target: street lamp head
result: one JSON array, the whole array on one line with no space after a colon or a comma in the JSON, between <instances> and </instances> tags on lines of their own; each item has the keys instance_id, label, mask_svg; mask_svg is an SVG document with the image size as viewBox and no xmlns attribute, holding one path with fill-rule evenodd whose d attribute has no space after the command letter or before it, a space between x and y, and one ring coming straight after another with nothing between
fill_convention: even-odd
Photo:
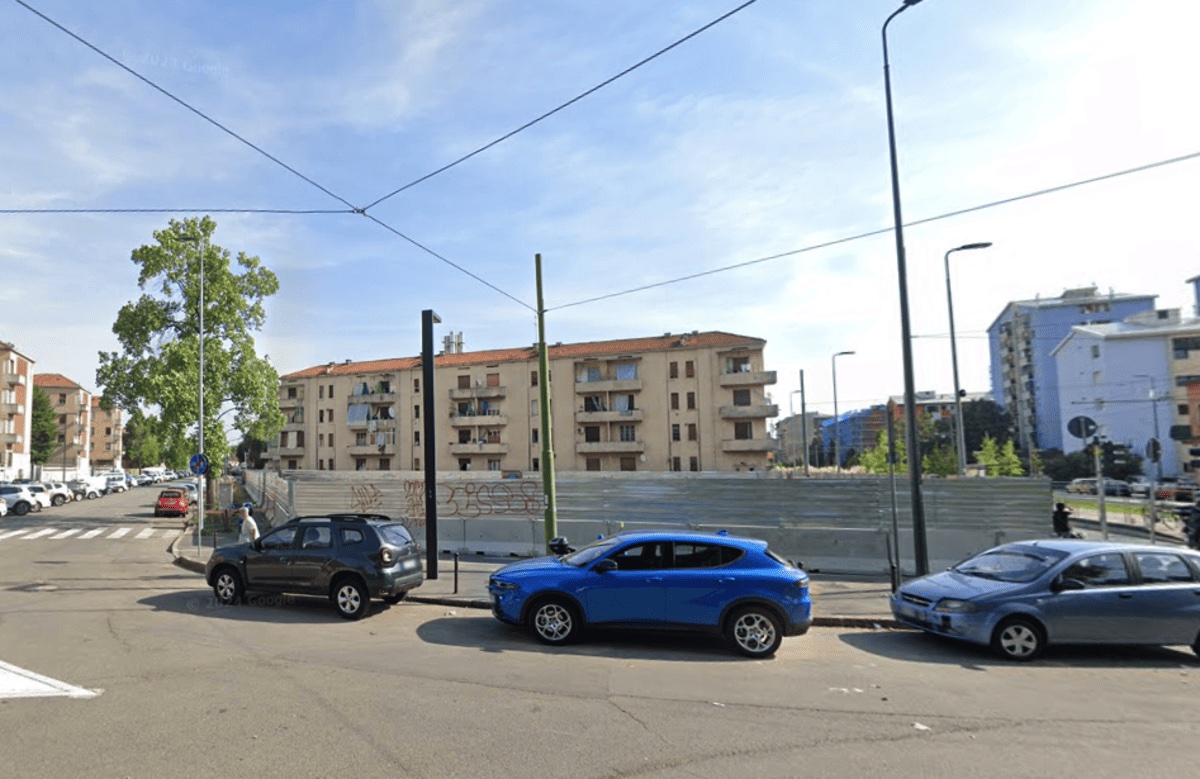
<instances>
[{"instance_id":1,"label":"street lamp head","mask_svg":"<svg viewBox=\"0 0 1200 779\"><path fill-rule=\"evenodd\" d=\"M976 243L971 243L958 247L959 250L972 250L988 248L992 246L992 242L980 242Z\"/></svg>"},{"instance_id":2,"label":"street lamp head","mask_svg":"<svg viewBox=\"0 0 1200 779\"><path fill-rule=\"evenodd\" d=\"M840 351L842 352L835 353L832 357L843 356L853 355L857 352L853 351Z\"/></svg>"},{"instance_id":3,"label":"street lamp head","mask_svg":"<svg viewBox=\"0 0 1200 779\"><path fill-rule=\"evenodd\" d=\"M907 7L912 6L918 4L922 0L904 0L903 4Z\"/></svg>"}]
</instances>

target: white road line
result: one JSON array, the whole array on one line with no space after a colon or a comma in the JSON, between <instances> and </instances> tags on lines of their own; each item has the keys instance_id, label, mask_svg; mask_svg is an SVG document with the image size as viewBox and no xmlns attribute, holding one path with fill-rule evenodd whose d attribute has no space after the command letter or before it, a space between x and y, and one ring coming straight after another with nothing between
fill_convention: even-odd
<instances>
[{"instance_id":1,"label":"white road line","mask_svg":"<svg viewBox=\"0 0 1200 779\"><path fill-rule=\"evenodd\" d=\"M22 537L20 540L29 540L60 532L54 528L44 528L44 529L36 531L28 535Z\"/></svg>"},{"instance_id":2,"label":"white road line","mask_svg":"<svg viewBox=\"0 0 1200 779\"><path fill-rule=\"evenodd\" d=\"M77 533L81 532L82 528L74 528L76 529L71 529L50 537L50 540L55 540L64 539L69 537Z\"/></svg>"},{"instance_id":3,"label":"white road line","mask_svg":"<svg viewBox=\"0 0 1200 779\"><path fill-rule=\"evenodd\" d=\"M131 532L131 528L119 528L107 537L109 539L113 539L120 538L126 535Z\"/></svg>"},{"instance_id":4,"label":"white road line","mask_svg":"<svg viewBox=\"0 0 1200 779\"><path fill-rule=\"evenodd\" d=\"M135 537L137 539L147 539L151 537L154 533L154 528L148 528L139 532Z\"/></svg>"},{"instance_id":5,"label":"white road line","mask_svg":"<svg viewBox=\"0 0 1200 779\"><path fill-rule=\"evenodd\" d=\"M4 540L6 539L15 537L27 532L28 532L29 528L16 530L8 531L0 535L0 540Z\"/></svg>"},{"instance_id":6,"label":"white road line","mask_svg":"<svg viewBox=\"0 0 1200 779\"><path fill-rule=\"evenodd\" d=\"M19 667L0 661L0 699L63 696L74 698L92 698L97 696L100 692L85 689L56 680Z\"/></svg>"},{"instance_id":7,"label":"white road line","mask_svg":"<svg viewBox=\"0 0 1200 779\"><path fill-rule=\"evenodd\" d=\"M90 539L94 538L104 532L104 528L97 528L87 531L78 537L81 539Z\"/></svg>"}]
</instances>

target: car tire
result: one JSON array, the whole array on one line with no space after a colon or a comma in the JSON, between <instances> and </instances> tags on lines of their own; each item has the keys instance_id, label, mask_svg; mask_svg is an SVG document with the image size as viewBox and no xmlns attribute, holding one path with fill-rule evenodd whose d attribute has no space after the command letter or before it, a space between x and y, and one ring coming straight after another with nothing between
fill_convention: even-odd
<instances>
[{"instance_id":1,"label":"car tire","mask_svg":"<svg viewBox=\"0 0 1200 779\"><path fill-rule=\"evenodd\" d=\"M407 591L383 597L382 600L389 605L394 605L405 599L408 593Z\"/></svg>"},{"instance_id":2,"label":"car tire","mask_svg":"<svg viewBox=\"0 0 1200 779\"><path fill-rule=\"evenodd\" d=\"M1032 620L1024 617L1013 617L1004 620L994 629L991 645L993 650L1004 659L1023 662L1031 661L1037 658L1044 649L1046 641L1042 627Z\"/></svg>"},{"instance_id":3,"label":"car tire","mask_svg":"<svg viewBox=\"0 0 1200 779\"><path fill-rule=\"evenodd\" d=\"M29 504L23 501L15 504L12 508L13 513L18 516L24 516L29 512L30 508Z\"/></svg>"},{"instance_id":4,"label":"car tire","mask_svg":"<svg viewBox=\"0 0 1200 779\"><path fill-rule=\"evenodd\" d=\"M54 495L51 500L52 505L56 507L61 506L66 502L66 498L61 495Z\"/></svg>"},{"instance_id":5,"label":"car tire","mask_svg":"<svg viewBox=\"0 0 1200 779\"><path fill-rule=\"evenodd\" d=\"M365 617L369 610L370 604L369 593L362 581L355 576L343 576L335 581L331 587L330 598L339 615L345 619L352 620L357 620Z\"/></svg>"},{"instance_id":6,"label":"car tire","mask_svg":"<svg viewBox=\"0 0 1200 779\"><path fill-rule=\"evenodd\" d=\"M772 657L782 643L783 631L779 618L769 609L763 606L753 605L736 609L726 621L725 636L731 647L742 656L760 659Z\"/></svg>"},{"instance_id":7,"label":"car tire","mask_svg":"<svg viewBox=\"0 0 1200 779\"><path fill-rule=\"evenodd\" d=\"M570 643L576 639L582 630L581 617L573 604L561 597L549 597L535 603L528 613L527 623L529 629L537 640L547 645L558 646Z\"/></svg>"},{"instance_id":8,"label":"car tire","mask_svg":"<svg viewBox=\"0 0 1200 779\"><path fill-rule=\"evenodd\" d=\"M243 599L245 591L241 577L237 570L230 566L223 566L216 571L213 582L213 590L217 601L223 605L235 605Z\"/></svg>"},{"instance_id":9,"label":"car tire","mask_svg":"<svg viewBox=\"0 0 1200 779\"><path fill-rule=\"evenodd\" d=\"M1193 651L1200 659L1200 634L1198 634L1192 646Z\"/></svg>"}]
</instances>

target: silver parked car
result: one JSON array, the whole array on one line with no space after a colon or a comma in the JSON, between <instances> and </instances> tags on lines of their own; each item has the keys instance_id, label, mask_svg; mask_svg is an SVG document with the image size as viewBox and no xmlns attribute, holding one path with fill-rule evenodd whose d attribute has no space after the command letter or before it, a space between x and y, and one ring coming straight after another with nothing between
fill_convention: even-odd
<instances>
[{"instance_id":1,"label":"silver parked car","mask_svg":"<svg viewBox=\"0 0 1200 779\"><path fill-rule=\"evenodd\" d=\"M991 647L1004 658L1031 661L1049 644L1188 645L1200 656L1200 554L1185 549L1139 544L1061 540L1015 542L985 551L946 571L907 582L891 597L891 608L898 621L931 633Z\"/></svg>"}]
</instances>

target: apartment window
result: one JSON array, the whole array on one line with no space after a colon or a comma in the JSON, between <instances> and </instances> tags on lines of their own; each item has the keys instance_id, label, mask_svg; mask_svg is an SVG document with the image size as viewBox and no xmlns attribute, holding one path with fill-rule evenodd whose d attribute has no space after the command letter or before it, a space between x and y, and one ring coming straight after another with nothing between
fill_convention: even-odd
<instances>
[{"instance_id":1,"label":"apartment window","mask_svg":"<svg viewBox=\"0 0 1200 779\"><path fill-rule=\"evenodd\" d=\"M364 432L359 432L355 434L355 446L363 446L367 445L367 434Z\"/></svg>"},{"instance_id":2,"label":"apartment window","mask_svg":"<svg viewBox=\"0 0 1200 779\"><path fill-rule=\"evenodd\" d=\"M681 441L681 426L678 424L672 424L671 429L671 441Z\"/></svg>"},{"instance_id":3,"label":"apartment window","mask_svg":"<svg viewBox=\"0 0 1200 779\"><path fill-rule=\"evenodd\" d=\"M107 436L111 436L112 434L112 428L108 426L105 430L105 435ZM94 434L94 429L93 431L93 436Z\"/></svg>"},{"instance_id":4,"label":"apartment window","mask_svg":"<svg viewBox=\"0 0 1200 779\"><path fill-rule=\"evenodd\" d=\"M638 378L637 373L637 363L620 363L615 366L616 379L620 381L636 380Z\"/></svg>"},{"instance_id":5,"label":"apartment window","mask_svg":"<svg viewBox=\"0 0 1200 779\"><path fill-rule=\"evenodd\" d=\"M328 390L327 394L329 399L333 399L334 395L334 384L328 385Z\"/></svg>"},{"instance_id":6,"label":"apartment window","mask_svg":"<svg viewBox=\"0 0 1200 779\"><path fill-rule=\"evenodd\" d=\"M1185 416L1189 415L1189 407L1185 404L1177 404L1177 413L1180 415Z\"/></svg>"},{"instance_id":7,"label":"apartment window","mask_svg":"<svg viewBox=\"0 0 1200 779\"><path fill-rule=\"evenodd\" d=\"M587 458L585 466L586 471L601 471L600 459L598 458Z\"/></svg>"},{"instance_id":8,"label":"apartment window","mask_svg":"<svg viewBox=\"0 0 1200 779\"><path fill-rule=\"evenodd\" d=\"M317 463L318 470L324 470L325 468L324 464L324 460L318 458Z\"/></svg>"},{"instance_id":9,"label":"apartment window","mask_svg":"<svg viewBox=\"0 0 1200 779\"><path fill-rule=\"evenodd\" d=\"M585 442L600 442L600 426L584 426L584 438Z\"/></svg>"},{"instance_id":10,"label":"apartment window","mask_svg":"<svg viewBox=\"0 0 1200 779\"><path fill-rule=\"evenodd\" d=\"M296 445L298 447L303 447L305 444L305 437L303 431L296 431L295 435Z\"/></svg>"},{"instance_id":11,"label":"apartment window","mask_svg":"<svg viewBox=\"0 0 1200 779\"><path fill-rule=\"evenodd\" d=\"M624 456L620 458L619 469L622 471L636 471L636 464L637 460L635 457Z\"/></svg>"},{"instance_id":12,"label":"apartment window","mask_svg":"<svg viewBox=\"0 0 1200 779\"><path fill-rule=\"evenodd\" d=\"M698 457L693 456L689 458L689 470L693 472L699 471Z\"/></svg>"},{"instance_id":13,"label":"apartment window","mask_svg":"<svg viewBox=\"0 0 1200 779\"><path fill-rule=\"evenodd\" d=\"M380 458L379 463L379 470L384 471L390 470L390 458Z\"/></svg>"},{"instance_id":14,"label":"apartment window","mask_svg":"<svg viewBox=\"0 0 1200 779\"><path fill-rule=\"evenodd\" d=\"M636 441L635 428L633 425L621 425L619 428L619 437L622 442L632 442Z\"/></svg>"},{"instance_id":15,"label":"apartment window","mask_svg":"<svg viewBox=\"0 0 1200 779\"><path fill-rule=\"evenodd\" d=\"M420 378L413 378L413 393L420 393Z\"/></svg>"},{"instance_id":16,"label":"apartment window","mask_svg":"<svg viewBox=\"0 0 1200 779\"><path fill-rule=\"evenodd\" d=\"M671 410L679 410L679 394L676 392L672 392L670 395L670 406Z\"/></svg>"},{"instance_id":17,"label":"apartment window","mask_svg":"<svg viewBox=\"0 0 1200 779\"><path fill-rule=\"evenodd\" d=\"M326 409L326 419L329 423L333 423L335 421L333 411L333 409Z\"/></svg>"},{"instance_id":18,"label":"apartment window","mask_svg":"<svg viewBox=\"0 0 1200 779\"><path fill-rule=\"evenodd\" d=\"M747 373L751 371L750 358L747 356L740 356L736 357L730 357L726 359L726 373Z\"/></svg>"},{"instance_id":19,"label":"apartment window","mask_svg":"<svg viewBox=\"0 0 1200 779\"><path fill-rule=\"evenodd\" d=\"M488 373L486 376L486 386L491 387L500 387L500 377L499 373Z\"/></svg>"},{"instance_id":20,"label":"apartment window","mask_svg":"<svg viewBox=\"0 0 1200 779\"><path fill-rule=\"evenodd\" d=\"M325 393L325 389L323 385L321 385L318 389L318 395L319 399L324 399Z\"/></svg>"},{"instance_id":21,"label":"apartment window","mask_svg":"<svg viewBox=\"0 0 1200 779\"><path fill-rule=\"evenodd\" d=\"M324 410L319 410L318 413L318 419L319 423L323 423L324 421Z\"/></svg>"},{"instance_id":22,"label":"apartment window","mask_svg":"<svg viewBox=\"0 0 1200 779\"><path fill-rule=\"evenodd\" d=\"M413 445L420 445L421 442L420 437L420 431L414 431L413 438Z\"/></svg>"},{"instance_id":23,"label":"apartment window","mask_svg":"<svg viewBox=\"0 0 1200 779\"><path fill-rule=\"evenodd\" d=\"M58 443L62 444L65 443L65 435L61 434L57 435Z\"/></svg>"},{"instance_id":24,"label":"apartment window","mask_svg":"<svg viewBox=\"0 0 1200 779\"><path fill-rule=\"evenodd\" d=\"M678 378L679 373L678 368L678 362L673 361L669 363L669 378L673 379Z\"/></svg>"},{"instance_id":25,"label":"apartment window","mask_svg":"<svg viewBox=\"0 0 1200 779\"><path fill-rule=\"evenodd\" d=\"M65 414L59 416L59 424L64 426L67 422L67 418Z\"/></svg>"},{"instance_id":26,"label":"apartment window","mask_svg":"<svg viewBox=\"0 0 1200 779\"><path fill-rule=\"evenodd\" d=\"M672 458L671 463L671 470L677 472L681 471L681 458L676 456Z\"/></svg>"},{"instance_id":27,"label":"apartment window","mask_svg":"<svg viewBox=\"0 0 1200 779\"><path fill-rule=\"evenodd\" d=\"M458 389L469 389L471 386L471 380L469 374L465 374L457 376L457 385Z\"/></svg>"},{"instance_id":28,"label":"apartment window","mask_svg":"<svg viewBox=\"0 0 1200 779\"><path fill-rule=\"evenodd\" d=\"M530 386L535 387L539 386L538 381L538 371L534 370L530 372Z\"/></svg>"},{"instance_id":29,"label":"apartment window","mask_svg":"<svg viewBox=\"0 0 1200 779\"><path fill-rule=\"evenodd\" d=\"M327 470L331 471L335 470L335 463L333 458L328 458L327 463ZM332 436L331 438L331 446L332 444Z\"/></svg>"},{"instance_id":30,"label":"apartment window","mask_svg":"<svg viewBox=\"0 0 1200 779\"><path fill-rule=\"evenodd\" d=\"M694 441L698 440L698 434L697 425L694 423L689 423L687 427L687 435L689 441Z\"/></svg>"},{"instance_id":31,"label":"apartment window","mask_svg":"<svg viewBox=\"0 0 1200 779\"><path fill-rule=\"evenodd\" d=\"M539 432L537 428L533 428L531 431L531 442L535 444L539 443Z\"/></svg>"},{"instance_id":32,"label":"apartment window","mask_svg":"<svg viewBox=\"0 0 1200 779\"><path fill-rule=\"evenodd\" d=\"M459 458L458 462L459 470L462 471L471 471L471 462L470 458Z\"/></svg>"},{"instance_id":33,"label":"apartment window","mask_svg":"<svg viewBox=\"0 0 1200 779\"><path fill-rule=\"evenodd\" d=\"M361 471L366 470L366 458L355 458L355 471Z\"/></svg>"},{"instance_id":34,"label":"apartment window","mask_svg":"<svg viewBox=\"0 0 1200 779\"><path fill-rule=\"evenodd\" d=\"M106 443L104 447L104 451L109 452L107 451L111 451L111 444Z\"/></svg>"},{"instance_id":35,"label":"apartment window","mask_svg":"<svg viewBox=\"0 0 1200 779\"><path fill-rule=\"evenodd\" d=\"M696 410L696 397L694 392L687 392L687 410Z\"/></svg>"},{"instance_id":36,"label":"apartment window","mask_svg":"<svg viewBox=\"0 0 1200 779\"><path fill-rule=\"evenodd\" d=\"M280 434L280 448L288 448L288 433L289 432L285 431Z\"/></svg>"},{"instance_id":37,"label":"apartment window","mask_svg":"<svg viewBox=\"0 0 1200 779\"><path fill-rule=\"evenodd\" d=\"M466 444L471 442L471 431L468 429L459 429L458 432L458 444Z\"/></svg>"},{"instance_id":38,"label":"apartment window","mask_svg":"<svg viewBox=\"0 0 1200 779\"><path fill-rule=\"evenodd\" d=\"M539 408L537 400L531 400L530 405L530 417L537 417L539 414Z\"/></svg>"},{"instance_id":39,"label":"apartment window","mask_svg":"<svg viewBox=\"0 0 1200 779\"><path fill-rule=\"evenodd\" d=\"M733 390L733 406L751 406L751 395L750 390L746 389Z\"/></svg>"},{"instance_id":40,"label":"apartment window","mask_svg":"<svg viewBox=\"0 0 1200 779\"><path fill-rule=\"evenodd\" d=\"M501 463L500 459L489 459L487 464L488 466L488 471L493 471L493 472L501 470Z\"/></svg>"},{"instance_id":41,"label":"apartment window","mask_svg":"<svg viewBox=\"0 0 1200 779\"><path fill-rule=\"evenodd\" d=\"M298 467L298 460L287 460L288 466L287 466L289 470L296 470Z\"/></svg>"},{"instance_id":42,"label":"apartment window","mask_svg":"<svg viewBox=\"0 0 1200 779\"><path fill-rule=\"evenodd\" d=\"M603 396L595 395L590 395L584 397L584 412L599 412L606 411L607 407Z\"/></svg>"},{"instance_id":43,"label":"apartment window","mask_svg":"<svg viewBox=\"0 0 1200 779\"><path fill-rule=\"evenodd\" d=\"M749 440L753 438L753 430L751 422L736 422L734 425L734 438L737 440Z\"/></svg>"},{"instance_id":44,"label":"apartment window","mask_svg":"<svg viewBox=\"0 0 1200 779\"><path fill-rule=\"evenodd\" d=\"M689 360L685 362L685 373L686 377L691 378L695 377L695 370L694 361Z\"/></svg>"},{"instance_id":45,"label":"apartment window","mask_svg":"<svg viewBox=\"0 0 1200 779\"><path fill-rule=\"evenodd\" d=\"M1092 358L1097 360L1100 356L1100 345L1093 344L1090 348Z\"/></svg>"},{"instance_id":46,"label":"apartment window","mask_svg":"<svg viewBox=\"0 0 1200 779\"><path fill-rule=\"evenodd\" d=\"M289 387L287 390L287 399L295 399L297 396L297 391L295 387ZM65 395L60 395L60 403L65 403Z\"/></svg>"},{"instance_id":47,"label":"apartment window","mask_svg":"<svg viewBox=\"0 0 1200 779\"><path fill-rule=\"evenodd\" d=\"M540 469L539 458L532 458L532 470L537 473Z\"/></svg>"},{"instance_id":48,"label":"apartment window","mask_svg":"<svg viewBox=\"0 0 1200 779\"><path fill-rule=\"evenodd\" d=\"M330 448L334 447L334 434L330 433L328 436L328 444ZM330 470L332 470L332 460Z\"/></svg>"},{"instance_id":49,"label":"apartment window","mask_svg":"<svg viewBox=\"0 0 1200 779\"><path fill-rule=\"evenodd\" d=\"M413 419L420 419L420 415L421 405L414 405L414 412Z\"/></svg>"}]
</instances>

